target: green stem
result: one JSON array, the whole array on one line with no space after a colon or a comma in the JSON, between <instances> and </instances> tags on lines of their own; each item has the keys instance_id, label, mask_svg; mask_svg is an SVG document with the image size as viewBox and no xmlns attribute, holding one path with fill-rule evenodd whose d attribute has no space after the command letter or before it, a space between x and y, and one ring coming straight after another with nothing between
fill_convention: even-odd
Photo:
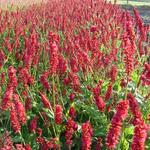
<instances>
[{"instance_id":1,"label":"green stem","mask_svg":"<svg viewBox=\"0 0 150 150\"><path fill-rule=\"evenodd\" d=\"M52 77L52 90L53 90L52 94L53 102L53 107L55 113L55 111L56 100L55 97L55 85L54 74Z\"/></svg>"},{"instance_id":2,"label":"green stem","mask_svg":"<svg viewBox=\"0 0 150 150\"><path fill-rule=\"evenodd\" d=\"M63 107L65 110L64 105L62 95L61 91L60 87L61 89L60 85L59 76L57 74L57 83L59 87L59 89L60 99Z\"/></svg>"},{"instance_id":3,"label":"green stem","mask_svg":"<svg viewBox=\"0 0 150 150\"><path fill-rule=\"evenodd\" d=\"M125 93L125 99L127 99L128 89L128 84L129 80L127 76L127 83Z\"/></svg>"},{"instance_id":4,"label":"green stem","mask_svg":"<svg viewBox=\"0 0 150 150\"><path fill-rule=\"evenodd\" d=\"M46 124L46 123L40 111L39 114L41 117L44 123ZM48 127L47 129L48 133L52 134L51 133L49 129Z\"/></svg>"},{"instance_id":5,"label":"green stem","mask_svg":"<svg viewBox=\"0 0 150 150\"><path fill-rule=\"evenodd\" d=\"M19 135L20 135L23 143L25 146L25 141L23 137L21 132L19 130Z\"/></svg>"}]
</instances>

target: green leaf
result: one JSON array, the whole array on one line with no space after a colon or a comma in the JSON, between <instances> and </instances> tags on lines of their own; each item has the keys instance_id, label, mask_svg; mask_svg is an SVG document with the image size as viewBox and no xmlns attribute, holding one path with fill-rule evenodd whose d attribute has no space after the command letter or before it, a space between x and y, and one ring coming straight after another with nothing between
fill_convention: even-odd
<instances>
[{"instance_id":1,"label":"green leaf","mask_svg":"<svg viewBox=\"0 0 150 150\"><path fill-rule=\"evenodd\" d=\"M132 74L132 81L135 83L137 83L139 79L139 75L138 77L137 71L134 71Z\"/></svg>"},{"instance_id":2,"label":"green leaf","mask_svg":"<svg viewBox=\"0 0 150 150\"><path fill-rule=\"evenodd\" d=\"M135 126L131 126L129 127L124 129L125 136L126 135L133 135L134 127Z\"/></svg>"},{"instance_id":3,"label":"green leaf","mask_svg":"<svg viewBox=\"0 0 150 150\"><path fill-rule=\"evenodd\" d=\"M136 92L136 93L135 97L139 104L140 102L142 105L142 100L145 98L143 96Z\"/></svg>"},{"instance_id":4,"label":"green leaf","mask_svg":"<svg viewBox=\"0 0 150 150\"><path fill-rule=\"evenodd\" d=\"M99 137L105 137L106 135L106 129L103 127L99 128L98 128L94 130L94 136Z\"/></svg>"},{"instance_id":5,"label":"green leaf","mask_svg":"<svg viewBox=\"0 0 150 150\"><path fill-rule=\"evenodd\" d=\"M21 136L18 135L14 137L13 140L14 143L20 143L22 141Z\"/></svg>"},{"instance_id":6,"label":"green leaf","mask_svg":"<svg viewBox=\"0 0 150 150\"><path fill-rule=\"evenodd\" d=\"M120 149L121 147L121 150L129 150L129 144L127 140L123 137L121 145Z\"/></svg>"}]
</instances>

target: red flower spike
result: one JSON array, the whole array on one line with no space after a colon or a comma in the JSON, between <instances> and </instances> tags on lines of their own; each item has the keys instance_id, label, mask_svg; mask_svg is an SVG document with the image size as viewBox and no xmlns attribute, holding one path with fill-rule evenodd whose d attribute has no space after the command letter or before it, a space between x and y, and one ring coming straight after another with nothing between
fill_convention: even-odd
<instances>
[{"instance_id":1,"label":"red flower spike","mask_svg":"<svg viewBox=\"0 0 150 150\"><path fill-rule=\"evenodd\" d=\"M44 88L48 90L50 90L50 86L47 79L47 75L43 74L42 74L40 78L40 81Z\"/></svg>"},{"instance_id":2,"label":"red flower spike","mask_svg":"<svg viewBox=\"0 0 150 150\"><path fill-rule=\"evenodd\" d=\"M129 101L130 111L131 109L132 114L134 117L133 123L134 125L138 125L138 123L142 121L142 114L139 108L138 103L132 94L133 93L128 93L127 98Z\"/></svg>"},{"instance_id":3,"label":"red flower spike","mask_svg":"<svg viewBox=\"0 0 150 150\"><path fill-rule=\"evenodd\" d=\"M37 128L37 124L38 118L36 115L30 122L29 128L30 132L35 132Z\"/></svg>"},{"instance_id":4,"label":"red flower spike","mask_svg":"<svg viewBox=\"0 0 150 150\"><path fill-rule=\"evenodd\" d=\"M29 144L27 144L24 146L25 150L32 150L32 149Z\"/></svg>"},{"instance_id":5,"label":"red flower spike","mask_svg":"<svg viewBox=\"0 0 150 150\"><path fill-rule=\"evenodd\" d=\"M2 109L5 110L7 110L10 106L11 108L11 102L13 95L13 87L9 87L11 88L7 87L3 98L1 104Z\"/></svg>"},{"instance_id":6,"label":"red flower spike","mask_svg":"<svg viewBox=\"0 0 150 150\"><path fill-rule=\"evenodd\" d=\"M11 107L10 114L10 119L12 127L15 133L19 133L21 128L19 121L17 117L17 113L14 105L13 102Z\"/></svg>"},{"instance_id":7,"label":"red flower spike","mask_svg":"<svg viewBox=\"0 0 150 150\"><path fill-rule=\"evenodd\" d=\"M6 131L3 135L1 139L0 140L0 150L12 150L13 148L13 143L8 131Z\"/></svg>"},{"instance_id":8,"label":"red flower spike","mask_svg":"<svg viewBox=\"0 0 150 150\"><path fill-rule=\"evenodd\" d=\"M37 128L37 131L36 131L39 137L40 136L42 135L42 129L41 128Z\"/></svg>"},{"instance_id":9,"label":"red flower spike","mask_svg":"<svg viewBox=\"0 0 150 150\"><path fill-rule=\"evenodd\" d=\"M31 98L29 97L28 96L25 100L25 110L27 111L32 109Z\"/></svg>"},{"instance_id":10,"label":"red flower spike","mask_svg":"<svg viewBox=\"0 0 150 150\"><path fill-rule=\"evenodd\" d=\"M15 144L16 150L25 150L25 149L22 144Z\"/></svg>"},{"instance_id":11,"label":"red flower spike","mask_svg":"<svg viewBox=\"0 0 150 150\"><path fill-rule=\"evenodd\" d=\"M142 123L137 124L134 129L134 133L133 138L131 149L134 150L145 150L145 143L147 136L147 129L148 129L146 124L144 122L140 122Z\"/></svg>"},{"instance_id":12,"label":"red flower spike","mask_svg":"<svg viewBox=\"0 0 150 150\"><path fill-rule=\"evenodd\" d=\"M74 94L76 93L71 93L69 97L70 101L73 102L76 95Z\"/></svg>"},{"instance_id":13,"label":"red flower spike","mask_svg":"<svg viewBox=\"0 0 150 150\"><path fill-rule=\"evenodd\" d=\"M69 113L70 116L73 120L76 116L76 112L74 107L72 106L71 108L70 106Z\"/></svg>"},{"instance_id":14,"label":"red flower spike","mask_svg":"<svg viewBox=\"0 0 150 150\"><path fill-rule=\"evenodd\" d=\"M14 94L13 97L14 102L17 115L20 122L20 123L25 124L26 122L26 116L25 109L19 98L20 97L16 94Z\"/></svg>"},{"instance_id":15,"label":"red flower spike","mask_svg":"<svg viewBox=\"0 0 150 150\"><path fill-rule=\"evenodd\" d=\"M45 94L44 96L44 94L40 92L41 100L43 104L44 107L50 109L51 107L51 106L50 102L46 96Z\"/></svg>"},{"instance_id":16,"label":"red flower spike","mask_svg":"<svg viewBox=\"0 0 150 150\"><path fill-rule=\"evenodd\" d=\"M97 26L93 25L92 27L91 25L90 32L94 32L97 31Z\"/></svg>"},{"instance_id":17,"label":"red flower spike","mask_svg":"<svg viewBox=\"0 0 150 150\"><path fill-rule=\"evenodd\" d=\"M82 124L82 150L90 150L91 148L92 141L93 129L89 121L87 122Z\"/></svg>"},{"instance_id":18,"label":"red flower spike","mask_svg":"<svg viewBox=\"0 0 150 150\"><path fill-rule=\"evenodd\" d=\"M56 105L55 112L55 123L57 124L61 124L63 119L63 113L62 110L63 112L62 107L61 105Z\"/></svg>"},{"instance_id":19,"label":"red flower spike","mask_svg":"<svg viewBox=\"0 0 150 150\"><path fill-rule=\"evenodd\" d=\"M72 137L75 131L74 126L75 128L76 124L72 119L68 119L67 121L66 128L65 136L66 140L66 144L68 145L72 145Z\"/></svg>"},{"instance_id":20,"label":"red flower spike","mask_svg":"<svg viewBox=\"0 0 150 150\"><path fill-rule=\"evenodd\" d=\"M113 65L110 72L111 81L114 82L115 82L117 75L118 71L116 66L114 65Z\"/></svg>"},{"instance_id":21,"label":"red flower spike","mask_svg":"<svg viewBox=\"0 0 150 150\"><path fill-rule=\"evenodd\" d=\"M105 107L105 103L102 98L102 97L99 96L94 98L95 100L96 105L99 111L104 112Z\"/></svg>"},{"instance_id":22,"label":"red flower spike","mask_svg":"<svg viewBox=\"0 0 150 150\"><path fill-rule=\"evenodd\" d=\"M115 149L116 145L118 142L119 137L120 135L122 124L126 117L128 112L129 104L128 100L122 100L122 102L121 100L117 106L116 112L111 121L111 124L109 130L107 134L106 141L106 147L109 149Z\"/></svg>"},{"instance_id":23,"label":"red flower spike","mask_svg":"<svg viewBox=\"0 0 150 150\"><path fill-rule=\"evenodd\" d=\"M100 138L98 138L96 148L95 146L95 150L101 150L102 148L102 139Z\"/></svg>"},{"instance_id":24,"label":"red flower spike","mask_svg":"<svg viewBox=\"0 0 150 150\"><path fill-rule=\"evenodd\" d=\"M110 83L107 89L105 96L105 101L108 101L111 97L113 90L112 84Z\"/></svg>"},{"instance_id":25,"label":"red flower spike","mask_svg":"<svg viewBox=\"0 0 150 150\"><path fill-rule=\"evenodd\" d=\"M50 69L49 69L51 73L52 74L56 74L57 72L57 67L59 63L58 56L58 48L56 43L54 42L55 43L50 43L50 55L49 53L50 57L49 60L50 58L49 64L50 62Z\"/></svg>"}]
</instances>

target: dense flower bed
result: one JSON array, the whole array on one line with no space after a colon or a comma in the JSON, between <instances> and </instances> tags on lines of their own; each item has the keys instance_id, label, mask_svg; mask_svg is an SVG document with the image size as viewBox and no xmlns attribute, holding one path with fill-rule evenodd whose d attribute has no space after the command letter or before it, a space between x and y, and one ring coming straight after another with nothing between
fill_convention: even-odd
<instances>
[{"instance_id":1,"label":"dense flower bed","mask_svg":"<svg viewBox=\"0 0 150 150\"><path fill-rule=\"evenodd\" d=\"M149 129L150 111L150 66L149 62L150 52L150 25L144 25L137 10L134 10L134 16L116 5L99 0L51 0L46 3L41 3L41 5L33 5L25 9L5 10L0 10L0 104L0 150L37 150L62 149L89 150L113 149L122 150L139 150L150 149Z\"/></svg>"}]
</instances>

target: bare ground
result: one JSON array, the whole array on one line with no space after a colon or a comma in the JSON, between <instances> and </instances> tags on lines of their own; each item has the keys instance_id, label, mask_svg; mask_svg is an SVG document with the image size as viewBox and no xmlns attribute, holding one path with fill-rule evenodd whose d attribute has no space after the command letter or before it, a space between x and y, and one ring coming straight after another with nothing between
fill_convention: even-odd
<instances>
[{"instance_id":1,"label":"bare ground","mask_svg":"<svg viewBox=\"0 0 150 150\"><path fill-rule=\"evenodd\" d=\"M143 19L144 23L146 24L150 24L150 6L144 5L142 6L136 6L137 10L138 9L142 19ZM132 15L133 13L133 7L135 6L129 5L122 5L123 8L130 11L131 13Z\"/></svg>"}]
</instances>

